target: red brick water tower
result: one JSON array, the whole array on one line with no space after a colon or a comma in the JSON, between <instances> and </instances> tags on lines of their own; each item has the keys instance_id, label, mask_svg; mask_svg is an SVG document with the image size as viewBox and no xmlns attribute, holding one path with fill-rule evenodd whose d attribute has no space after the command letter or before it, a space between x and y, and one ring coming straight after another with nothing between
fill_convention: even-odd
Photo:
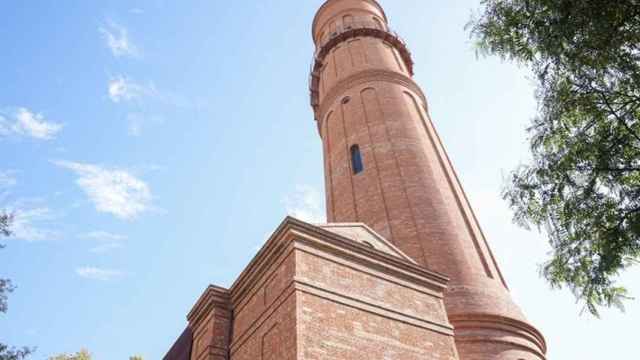
<instances>
[{"instance_id":1,"label":"red brick water tower","mask_svg":"<svg viewBox=\"0 0 640 360\"><path fill-rule=\"evenodd\" d=\"M413 63L407 46L388 26L385 12L375 0L329 0L320 8L314 20L312 33L316 48L311 90L312 104L324 147L327 216L329 222L363 222L424 267L449 276L450 281L444 297L448 317L455 329L455 340L461 359L544 359L545 345L542 335L528 323L519 308L513 303L505 280L478 223L430 117L427 100L421 89L412 79Z\"/></svg>"},{"instance_id":2,"label":"red brick water tower","mask_svg":"<svg viewBox=\"0 0 640 360\"><path fill-rule=\"evenodd\" d=\"M210 285L188 314L188 327L165 356L165 360L488 360L545 360L545 340L513 302L504 279L432 123L425 95L413 80L413 63L407 45L389 28L385 12L375 0L328 0L321 6L313 22L314 55L310 81L312 106L323 145L328 224L314 225L287 217L229 289Z\"/></svg>"}]
</instances>

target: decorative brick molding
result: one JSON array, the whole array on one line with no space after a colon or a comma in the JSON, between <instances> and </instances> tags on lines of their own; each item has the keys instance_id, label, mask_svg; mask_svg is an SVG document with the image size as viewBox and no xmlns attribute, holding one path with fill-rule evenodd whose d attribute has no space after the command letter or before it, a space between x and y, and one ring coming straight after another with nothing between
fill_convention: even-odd
<instances>
[{"instance_id":1,"label":"decorative brick molding","mask_svg":"<svg viewBox=\"0 0 640 360\"><path fill-rule=\"evenodd\" d=\"M479 344L482 346L491 346L490 343L499 346L515 347L534 355L536 359L545 359L547 348L546 342L543 336L536 328L525 322L493 315L481 314L466 314L457 316L449 316L449 320L455 325L455 334L458 347L474 346Z\"/></svg>"},{"instance_id":2,"label":"decorative brick molding","mask_svg":"<svg viewBox=\"0 0 640 360\"><path fill-rule=\"evenodd\" d=\"M376 28L368 22L361 22L346 27L342 26L338 26L335 36L330 37L325 43L318 45L318 49L314 55L312 64L312 68L310 78L310 102L314 112L316 120L320 118L322 112L319 112L320 100L320 93L319 89L320 83L320 70L323 66L327 54L339 44L353 38L362 37L368 37L377 38L391 45L398 50L399 54L410 74L413 75L413 62L410 51L401 37L394 32L387 29L380 29ZM417 84L418 93L422 93ZM408 77L409 82L414 82Z\"/></svg>"},{"instance_id":3,"label":"decorative brick molding","mask_svg":"<svg viewBox=\"0 0 640 360\"><path fill-rule=\"evenodd\" d=\"M421 88L409 77L394 71L378 69L368 69L357 72L345 78L334 85L331 89L323 98L316 111L319 129L322 125L322 123L329 111L335 104L338 98L342 97L344 93L353 88L364 84L378 82L384 82L396 84L403 86L419 96L426 105L427 99Z\"/></svg>"}]
</instances>

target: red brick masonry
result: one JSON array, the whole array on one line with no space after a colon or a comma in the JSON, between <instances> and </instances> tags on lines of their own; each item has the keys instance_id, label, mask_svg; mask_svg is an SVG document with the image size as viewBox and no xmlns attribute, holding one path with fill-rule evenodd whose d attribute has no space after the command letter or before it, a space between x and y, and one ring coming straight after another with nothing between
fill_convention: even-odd
<instances>
[{"instance_id":1,"label":"red brick masonry","mask_svg":"<svg viewBox=\"0 0 640 360\"><path fill-rule=\"evenodd\" d=\"M210 286L188 315L189 327L165 358L169 360L364 359L405 360L417 359L468 360L545 360L545 339L527 320L510 296L507 284L483 234L430 117L426 96L413 80L413 63L406 43L389 29L386 14L376 0L328 0L321 6L313 22L313 38L316 46L310 80L311 102L323 145L328 225L314 226L288 217L229 290ZM361 153L363 171L351 167L354 147Z\"/></svg>"},{"instance_id":2,"label":"red brick masonry","mask_svg":"<svg viewBox=\"0 0 640 360\"><path fill-rule=\"evenodd\" d=\"M368 225L425 268L445 274L451 278L444 297L448 318L454 327L458 352L463 360L488 359L538 360L545 358L546 346L542 335L528 323L522 312L512 300L504 277L479 225L431 119L426 96L413 79L413 63L407 45L389 28L383 8L375 0L329 0L322 5L314 19L312 35L316 46L311 79L311 101L324 149L327 214L329 222L360 222ZM355 145L360 149L365 170L359 173L352 168L351 150Z\"/></svg>"},{"instance_id":3,"label":"red brick masonry","mask_svg":"<svg viewBox=\"0 0 640 360\"><path fill-rule=\"evenodd\" d=\"M367 243L350 239L330 230L308 224L288 217L229 290L213 286L208 288L188 315L189 327L193 332L193 344L190 359L232 360L341 359L361 359L364 355L372 359L458 359L453 337L453 330L447 319L443 301L443 293L447 279L442 275L425 270L396 250L393 246L375 234L367 238ZM349 228L361 228L373 234L365 225L350 224ZM169 355L164 359L185 360L190 358Z\"/></svg>"}]
</instances>

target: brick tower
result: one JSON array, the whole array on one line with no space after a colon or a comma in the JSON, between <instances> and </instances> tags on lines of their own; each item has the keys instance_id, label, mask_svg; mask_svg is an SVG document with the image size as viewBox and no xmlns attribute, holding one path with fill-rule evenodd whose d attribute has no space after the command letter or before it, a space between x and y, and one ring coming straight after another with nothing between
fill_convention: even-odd
<instances>
[{"instance_id":1,"label":"brick tower","mask_svg":"<svg viewBox=\"0 0 640 360\"><path fill-rule=\"evenodd\" d=\"M412 60L406 45L388 27L385 13L375 0L327 0L313 21L313 36L316 46L311 77L311 100L324 148L328 224L309 224L288 216L228 289L210 284L187 314L188 325L163 359L167 360L545 360L546 345L541 334L527 322L513 300L430 119L425 96L412 79Z\"/></svg>"},{"instance_id":2,"label":"brick tower","mask_svg":"<svg viewBox=\"0 0 640 360\"><path fill-rule=\"evenodd\" d=\"M311 101L324 149L327 216L330 223L363 222L421 265L451 277L444 298L448 318L455 330L455 341L461 360L490 359L529 360L545 358L545 343L541 334L529 324L518 307L513 303L508 288L430 118L426 97L412 78L413 73L411 55L403 41L389 29L385 12L375 0L328 0L321 7L314 18L312 34L316 47L311 77Z\"/></svg>"}]
</instances>

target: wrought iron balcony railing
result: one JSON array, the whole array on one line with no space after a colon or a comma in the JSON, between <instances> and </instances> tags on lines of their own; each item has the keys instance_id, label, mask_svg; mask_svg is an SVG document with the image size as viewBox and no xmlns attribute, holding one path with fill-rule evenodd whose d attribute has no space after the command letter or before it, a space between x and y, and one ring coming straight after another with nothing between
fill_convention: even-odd
<instances>
[{"instance_id":1,"label":"wrought iron balcony railing","mask_svg":"<svg viewBox=\"0 0 640 360\"><path fill-rule=\"evenodd\" d=\"M347 25L337 26L335 31L324 36L317 45L311 64L309 83L311 102L316 118L319 105L319 94L320 72L327 54L337 45L351 38L364 37L372 37L381 39L396 48L405 64L408 71L411 76L413 75L413 63L410 51L401 37L394 31L387 29L381 29L379 25L373 22L354 22Z\"/></svg>"}]
</instances>

